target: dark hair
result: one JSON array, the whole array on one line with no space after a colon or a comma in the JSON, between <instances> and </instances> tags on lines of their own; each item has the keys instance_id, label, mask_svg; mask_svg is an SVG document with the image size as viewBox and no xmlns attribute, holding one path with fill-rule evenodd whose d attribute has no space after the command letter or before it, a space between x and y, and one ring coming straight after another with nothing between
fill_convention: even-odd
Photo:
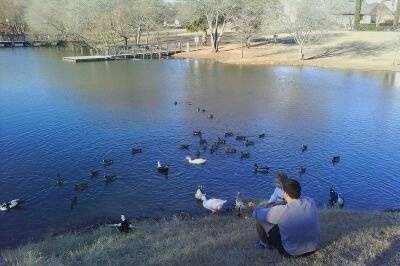
<instances>
[{"instance_id":1,"label":"dark hair","mask_svg":"<svg viewBox=\"0 0 400 266\"><path fill-rule=\"evenodd\" d=\"M275 176L275 180L276 178L281 185L282 185L282 190L283 188L284 183L288 180L288 177L286 173L282 171L280 171L276 173Z\"/></svg>"},{"instance_id":2,"label":"dark hair","mask_svg":"<svg viewBox=\"0 0 400 266\"><path fill-rule=\"evenodd\" d=\"M296 199L300 198L301 194L301 186L299 182L293 179L287 179L283 185L283 189L291 198Z\"/></svg>"}]
</instances>

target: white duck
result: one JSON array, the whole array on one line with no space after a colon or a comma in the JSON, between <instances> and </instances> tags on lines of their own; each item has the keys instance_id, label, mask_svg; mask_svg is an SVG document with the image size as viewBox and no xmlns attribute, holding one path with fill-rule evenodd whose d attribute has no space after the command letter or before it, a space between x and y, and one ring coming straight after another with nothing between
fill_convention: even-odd
<instances>
[{"instance_id":1,"label":"white duck","mask_svg":"<svg viewBox=\"0 0 400 266\"><path fill-rule=\"evenodd\" d=\"M198 187L195 194L195 198L198 200L202 200L203 194L205 197L204 188L201 184L201 186L198 186Z\"/></svg>"},{"instance_id":2,"label":"white duck","mask_svg":"<svg viewBox=\"0 0 400 266\"><path fill-rule=\"evenodd\" d=\"M186 160L187 160L189 164L201 165L206 163L207 160L202 158L191 159L191 157L190 156L186 156Z\"/></svg>"},{"instance_id":3,"label":"white duck","mask_svg":"<svg viewBox=\"0 0 400 266\"><path fill-rule=\"evenodd\" d=\"M207 199L205 195L203 195L201 199L202 199L203 203L203 207L211 211L213 212L211 213L215 213L221 210L223 206L227 201L225 200L217 199L211 198L213 199Z\"/></svg>"},{"instance_id":4,"label":"white duck","mask_svg":"<svg viewBox=\"0 0 400 266\"><path fill-rule=\"evenodd\" d=\"M8 210L18 206L21 202L21 200L19 199L14 199L9 202L5 202L1 204L0 205L0 211L8 211Z\"/></svg>"}]
</instances>

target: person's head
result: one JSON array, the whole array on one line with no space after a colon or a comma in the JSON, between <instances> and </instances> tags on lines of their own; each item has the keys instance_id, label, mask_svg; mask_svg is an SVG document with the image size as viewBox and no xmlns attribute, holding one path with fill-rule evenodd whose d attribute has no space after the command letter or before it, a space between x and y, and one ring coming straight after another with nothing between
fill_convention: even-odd
<instances>
[{"instance_id":1,"label":"person's head","mask_svg":"<svg viewBox=\"0 0 400 266\"><path fill-rule=\"evenodd\" d=\"M299 182L293 179L287 179L284 183L283 185L284 197L286 201L286 202L290 202L292 200L300 198L301 194L301 186Z\"/></svg>"},{"instance_id":2,"label":"person's head","mask_svg":"<svg viewBox=\"0 0 400 266\"><path fill-rule=\"evenodd\" d=\"M276 172L274 180L275 184L275 186L280 188L283 189L283 185L286 181L288 178L287 174L285 172L281 171L277 173Z\"/></svg>"}]
</instances>

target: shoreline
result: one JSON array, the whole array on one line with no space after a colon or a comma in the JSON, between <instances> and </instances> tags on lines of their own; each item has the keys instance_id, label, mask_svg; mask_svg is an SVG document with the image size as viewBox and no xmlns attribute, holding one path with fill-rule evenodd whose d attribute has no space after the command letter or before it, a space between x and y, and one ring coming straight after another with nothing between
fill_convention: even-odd
<instances>
[{"instance_id":1,"label":"shoreline","mask_svg":"<svg viewBox=\"0 0 400 266\"><path fill-rule=\"evenodd\" d=\"M251 48L244 48L244 58L241 58L241 45L236 43L222 44L218 53L212 52L210 47L199 47L189 52L184 52L174 55L175 58L206 59L221 63L235 65L274 66L319 67L317 68L333 69L367 71L383 71L400 72L400 51L397 51L399 42L400 34L393 32L330 32L325 34L320 42L305 47L305 61L299 60L297 46L293 44L278 43L274 44L262 43L254 43Z\"/></svg>"},{"instance_id":2,"label":"shoreline","mask_svg":"<svg viewBox=\"0 0 400 266\"><path fill-rule=\"evenodd\" d=\"M282 258L276 251L264 250L258 250L254 248L254 243L257 237L253 219L239 218L231 212L220 215L208 215L194 218L188 217L173 217L169 220L152 220L132 221L135 228L134 232L127 234L120 234L115 228L111 228L104 225L81 232L68 232L63 234L50 236L40 241L28 243L13 249L3 249L0 254L9 265L52 265L56 264L69 265L118 265L126 263L137 265L205 265L229 265L265 265L266 263L284 265L306 264L310 265L333 264L360 264L395 265L400 262L400 256L397 252L396 240L398 236L400 213L394 212L340 210L334 209L319 209L321 228L322 248L311 256L303 258L289 259Z\"/></svg>"}]
</instances>

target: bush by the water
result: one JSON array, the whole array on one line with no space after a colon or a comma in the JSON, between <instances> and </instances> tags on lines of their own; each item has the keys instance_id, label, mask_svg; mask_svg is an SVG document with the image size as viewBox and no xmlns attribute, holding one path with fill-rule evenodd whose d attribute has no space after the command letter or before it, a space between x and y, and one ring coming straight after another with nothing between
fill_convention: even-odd
<instances>
[{"instance_id":1,"label":"bush by the water","mask_svg":"<svg viewBox=\"0 0 400 266\"><path fill-rule=\"evenodd\" d=\"M255 249L255 242L257 237L253 220L240 218L232 214L224 215L212 215L201 218L185 220L174 219L169 221L158 222L150 220L135 223L136 229L132 234L119 234L115 228L103 227L84 233L71 233L52 237L37 243L28 244L15 249L2 251L1 255L11 265L193 265L347 265L400 265L400 213L366 212L357 212L342 210L321 210L320 215L322 247L317 253L305 258L282 258L277 251Z\"/></svg>"}]
</instances>

